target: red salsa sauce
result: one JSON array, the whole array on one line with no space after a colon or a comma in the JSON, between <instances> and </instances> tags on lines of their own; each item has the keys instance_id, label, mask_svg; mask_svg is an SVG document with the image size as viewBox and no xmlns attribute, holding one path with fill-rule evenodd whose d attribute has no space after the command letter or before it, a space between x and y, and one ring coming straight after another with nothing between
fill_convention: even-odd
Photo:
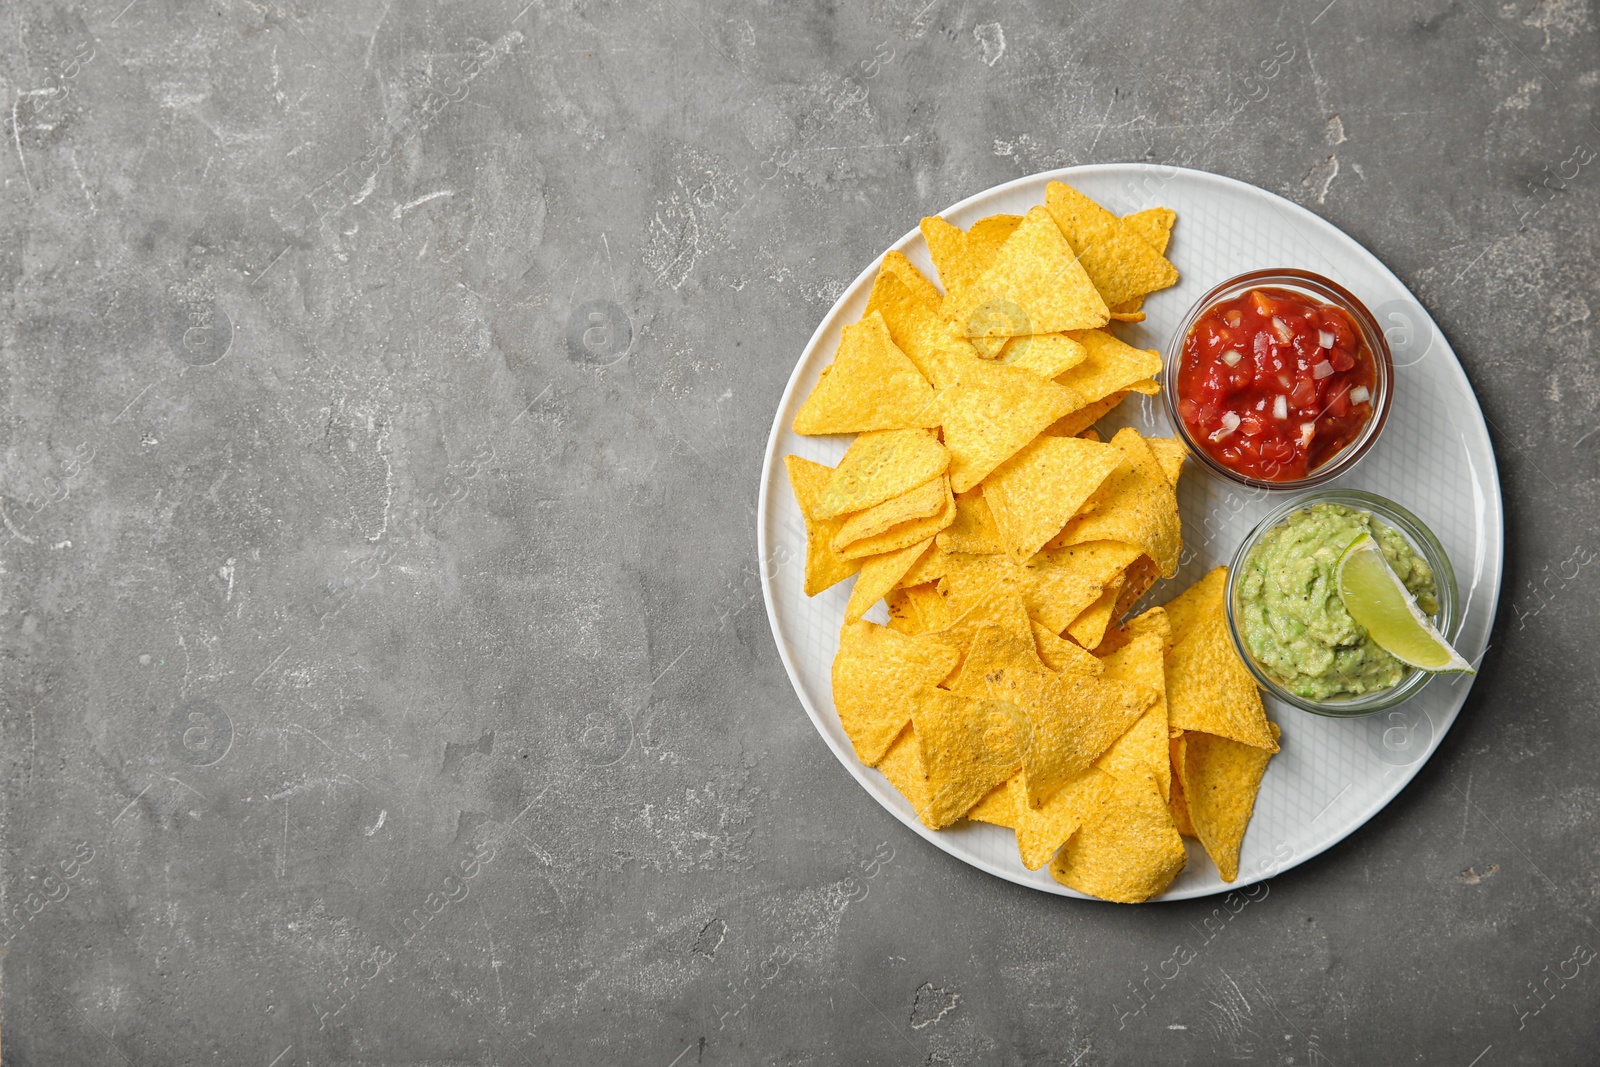
<instances>
[{"instance_id":1,"label":"red salsa sauce","mask_svg":"<svg viewBox=\"0 0 1600 1067\"><path fill-rule=\"evenodd\" d=\"M1194 323L1186 337L1177 382L1179 413L1195 443L1220 464L1247 477L1268 481L1291 481L1307 476L1357 438L1375 410L1376 370L1373 356L1346 311L1281 288L1257 288L1211 306Z\"/></svg>"}]
</instances>

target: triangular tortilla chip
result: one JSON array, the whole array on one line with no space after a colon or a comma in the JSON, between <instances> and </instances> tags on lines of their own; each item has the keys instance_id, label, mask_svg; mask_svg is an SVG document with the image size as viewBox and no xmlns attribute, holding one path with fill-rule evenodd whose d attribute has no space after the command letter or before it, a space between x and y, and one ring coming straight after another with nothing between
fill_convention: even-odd
<instances>
[{"instance_id":1,"label":"triangular tortilla chip","mask_svg":"<svg viewBox=\"0 0 1600 1067\"><path fill-rule=\"evenodd\" d=\"M1034 207L1002 246L989 266L956 302L946 301L945 316L967 337L1043 333L1094 328L1109 322L1109 310L1046 208Z\"/></svg>"},{"instance_id":2,"label":"triangular tortilla chip","mask_svg":"<svg viewBox=\"0 0 1600 1067\"><path fill-rule=\"evenodd\" d=\"M1029 559L1022 569L1025 581L1023 599L1030 613L1054 632L1061 633L1100 596L1105 586L1138 557L1140 551L1136 546L1110 540L1085 543L1058 549L1047 549Z\"/></svg>"},{"instance_id":3,"label":"triangular tortilla chip","mask_svg":"<svg viewBox=\"0 0 1600 1067\"><path fill-rule=\"evenodd\" d=\"M860 570L861 562L844 559L831 549L832 540L844 522L843 518L821 518L816 513L818 502L828 482L833 475L834 469L794 455L785 456L786 467L806 528L805 593L814 596Z\"/></svg>"},{"instance_id":4,"label":"triangular tortilla chip","mask_svg":"<svg viewBox=\"0 0 1600 1067\"><path fill-rule=\"evenodd\" d=\"M936 829L956 821L1020 768L1019 735L1026 737L1027 723L1021 711L1007 702L995 700L972 700L938 688L922 687L912 693L912 718L929 786L930 802L918 813L925 825Z\"/></svg>"},{"instance_id":5,"label":"triangular tortilla chip","mask_svg":"<svg viewBox=\"0 0 1600 1067\"><path fill-rule=\"evenodd\" d=\"M931 537L926 540L895 551L861 559L862 566L846 606L845 617L848 622L859 619L890 591L903 577L924 553L932 549L933 542Z\"/></svg>"},{"instance_id":6,"label":"triangular tortilla chip","mask_svg":"<svg viewBox=\"0 0 1600 1067\"><path fill-rule=\"evenodd\" d=\"M1169 483L1176 489L1189 450L1181 441L1174 438L1146 438L1146 442L1154 454Z\"/></svg>"},{"instance_id":7,"label":"triangular tortilla chip","mask_svg":"<svg viewBox=\"0 0 1600 1067\"><path fill-rule=\"evenodd\" d=\"M1025 867L1036 870L1048 863L1061 846L1082 826L1095 816L1110 795L1115 785L1113 777L1092 767L1065 784L1038 808L1031 808L1026 804L1025 783L1022 775L1015 776L1007 783L1007 792L1012 802L1013 820L1020 857Z\"/></svg>"},{"instance_id":8,"label":"triangular tortilla chip","mask_svg":"<svg viewBox=\"0 0 1600 1067\"><path fill-rule=\"evenodd\" d=\"M935 387L942 388L949 380L942 367L952 353L976 356L968 343L954 337L939 312L940 304L937 294L931 301L905 282L901 274L880 271L868 302L868 312L881 315L896 346Z\"/></svg>"},{"instance_id":9,"label":"triangular tortilla chip","mask_svg":"<svg viewBox=\"0 0 1600 1067\"><path fill-rule=\"evenodd\" d=\"M920 229L946 295L969 288L976 279L981 269L970 262L966 232L941 217L931 216L921 219Z\"/></svg>"},{"instance_id":10,"label":"triangular tortilla chip","mask_svg":"<svg viewBox=\"0 0 1600 1067\"><path fill-rule=\"evenodd\" d=\"M1024 216L1009 214L998 214L983 218L974 223L967 231L967 252L972 264L980 275L995 261L1001 248L1023 222Z\"/></svg>"},{"instance_id":11,"label":"triangular tortilla chip","mask_svg":"<svg viewBox=\"0 0 1600 1067\"><path fill-rule=\"evenodd\" d=\"M1125 390L1111 395L1065 415L1042 432L1052 436L1077 437L1112 411L1128 395Z\"/></svg>"},{"instance_id":12,"label":"triangular tortilla chip","mask_svg":"<svg viewBox=\"0 0 1600 1067\"><path fill-rule=\"evenodd\" d=\"M955 506L946 477L942 476L931 483L937 488L940 502L939 510L930 516L908 519L870 536L859 539L839 550L839 554L845 559L860 558L895 551L932 538L952 523L955 516ZM835 539L836 546L843 538L846 531L842 529Z\"/></svg>"},{"instance_id":13,"label":"triangular tortilla chip","mask_svg":"<svg viewBox=\"0 0 1600 1067\"><path fill-rule=\"evenodd\" d=\"M903 588L913 587L931 583L936 583L943 574L947 556L938 546L936 538L934 548L917 560L897 585Z\"/></svg>"},{"instance_id":14,"label":"triangular tortilla chip","mask_svg":"<svg viewBox=\"0 0 1600 1067\"><path fill-rule=\"evenodd\" d=\"M1194 623L1208 617L1222 606L1228 574L1227 566L1217 566L1188 588L1174 597L1164 606L1171 629L1171 640L1174 645L1184 638Z\"/></svg>"},{"instance_id":15,"label":"triangular tortilla chip","mask_svg":"<svg viewBox=\"0 0 1600 1067\"><path fill-rule=\"evenodd\" d=\"M1169 810L1173 818L1175 826L1182 836L1193 837L1197 836L1190 817L1182 785L1182 772L1186 750L1186 734L1179 730L1176 735L1169 739L1171 775L1171 794L1169 798Z\"/></svg>"},{"instance_id":16,"label":"triangular tortilla chip","mask_svg":"<svg viewBox=\"0 0 1600 1067\"><path fill-rule=\"evenodd\" d=\"M1065 640L1036 620L1031 620L1038 655L1048 668L1058 672L1074 671L1082 673L1101 674L1104 669L1103 663L1096 656L1072 641Z\"/></svg>"},{"instance_id":17,"label":"triangular tortilla chip","mask_svg":"<svg viewBox=\"0 0 1600 1067\"><path fill-rule=\"evenodd\" d=\"M1014 829L1018 820L1010 790L1010 781L1015 781L1020 776L1014 776L1011 780L998 786L977 803L965 816L971 820Z\"/></svg>"},{"instance_id":18,"label":"triangular tortilla chip","mask_svg":"<svg viewBox=\"0 0 1600 1067\"><path fill-rule=\"evenodd\" d=\"M1275 752L1279 749L1270 731L1255 681L1241 660L1226 630L1220 586L1209 578L1201 580L1216 592L1203 603L1174 612L1168 604L1169 621L1185 626L1167 658L1167 695L1171 728L1208 733Z\"/></svg>"},{"instance_id":19,"label":"triangular tortilla chip","mask_svg":"<svg viewBox=\"0 0 1600 1067\"><path fill-rule=\"evenodd\" d=\"M1051 874L1060 882L1087 895L1122 903L1139 903L1162 892L1184 868L1188 856L1153 776L1133 781L1113 777L1114 785L1104 802L1063 847L1051 865Z\"/></svg>"},{"instance_id":20,"label":"triangular tortilla chip","mask_svg":"<svg viewBox=\"0 0 1600 1067\"><path fill-rule=\"evenodd\" d=\"M1060 535L1050 542L1052 548L1101 540L1115 540L1134 545L1155 561L1163 576L1175 575L1182 547L1176 495L1149 447L1135 429L1129 427L1119 431L1110 443L1123 451L1128 462L1107 479L1091 501L1092 511L1070 522Z\"/></svg>"},{"instance_id":21,"label":"triangular tortilla chip","mask_svg":"<svg viewBox=\"0 0 1600 1067\"><path fill-rule=\"evenodd\" d=\"M864 510L909 491L943 474L949 467L950 455L929 431L918 429L864 432L851 444L818 501L817 512L820 517L829 518Z\"/></svg>"},{"instance_id":22,"label":"triangular tortilla chip","mask_svg":"<svg viewBox=\"0 0 1600 1067\"><path fill-rule=\"evenodd\" d=\"M1107 583L1098 599L1082 612L1068 627L1066 633L1075 642L1085 649L1092 650L1098 648L1112 620L1112 613L1126 579L1120 573Z\"/></svg>"},{"instance_id":23,"label":"triangular tortilla chip","mask_svg":"<svg viewBox=\"0 0 1600 1067\"><path fill-rule=\"evenodd\" d=\"M934 284L901 252L892 250L885 254L879 272L878 280L891 276L896 277L917 302L936 309L942 300L942 295ZM868 299L867 314L880 309L873 302L880 295L876 283Z\"/></svg>"},{"instance_id":24,"label":"triangular tortilla chip","mask_svg":"<svg viewBox=\"0 0 1600 1067\"><path fill-rule=\"evenodd\" d=\"M1177 216L1172 209L1164 207L1153 207L1125 216L1121 220L1124 229L1133 233L1147 243L1158 253L1164 256L1169 242L1171 233Z\"/></svg>"},{"instance_id":25,"label":"triangular tortilla chip","mask_svg":"<svg viewBox=\"0 0 1600 1067\"><path fill-rule=\"evenodd\" d=\"M1185 750L1182 774L1184 796L1194 832L1217 867L1224 883L1236 880L1241 845L1250 820L1259 786L1272 753L1267 750L1199 732L1184 732ZM1274 740L1281 736L1276 724L1268 723Z\"/></svg>"},{"instance_id":26,"label":"triangular tortilla chip","mask_svg":"<svg viewBox=\"0 0 1600 1067\"><path fill-rule=\"evenodd\" d=\"M956 514L953 523L938 535L938 545L947 553L995 554L1005 551L991 512L980 487L975 487L955 496Z\"/></svg>"},{"instance_id":27,"label":"triangular tortilla chip","mask_svg":"<svg viewBox=\"0 0 1600 1067\"><path fill-rule=\"evenodd\" d=\"M1153 380L1162 370L1162 357L1154 351L1135 348L1103 330L1088 330L1075 335L1086 351L1086 359L1056 377L1055 381L1081 400L1082 405L1086 406L1121 391L1158 389Z\"/></svg>"},{"instance_id":28,"label":"triangular tortilla chip","mask_svg":"<svg viewBox=\"0 0 1600 1067\"><path fill-rule=\"evenodd\" d=\"M984 636L986 649L1001 651L1013 661L1030 669L1044 669L1044 663L1038 659L1030 621L1020 600L1003 592L998 592L968 610L955 616L942 628L925 632L918 639L949 646L957 650L960 658L956 667L941 683L947 688L955 688L968 657L980 635ZM951 618L946 600L946 617Z\"/></svg>"},{"instance_id":29,"label":"triangular tortilla chip","mask_svg":"<svg viewBox=\"0 0 1600 1067\"><path fill-rule=\"evenodd\" d=\"M1041 668L1031 639L1025 651L1018 648L1013 635L1002 633L999 627L980 627L953 691L966 696L1009 701L1023 710L1031 724L1031 745L1022 746L1021 757L1029 807L1036 807L1090 766L1157 698L1147 687L1119 683L1084 673L1057 674Z\"/></svg>"},{"instance_id":30,"label":"triangular tortilla chip","mask_svg":"<svg viewBox=\"0 0 1600 1067\"><path fill-rule=\"evenodd\" d=\"M1041 431L1065 414L1073 401L1065 391L1027 371L973 357L951 361L954 381L941 392L937 406L950 459L951 486L957 494L973 487L1007 459L1031 442Z\"/></svg>"},{"instance_id":31,"label":"triangular tortilla chip","mask_svg":"<svg viewBox=\"0 0 1600 1067\"><path fill-rule=\"evenodd\" d=\"M902 584L884 597L890 614L889 627L911 636L948 627L950 620L944 600L938 593L934 583L906 586Z\"/></svg>"},{"instance_id":32,"label":"triangular tortilla chip","mask_svg":"<svg viewBox=\"0 0 1600 1067\"><path fill-rule=\"evenodd\" d=\"M1052 182L1047 186L1046 208L1107 305L1119 305L1126 301L1175 284L1179 277L1176 269L1132 227L1065 183Z\"/></svg>"},{"instance_id":33,"label":"triangular tortilla chip","mask_svg":"<svg viewBox=\"0 0 1600 1067\"><path fill-rule=\"evenodd\" d=\"M930 797L925 768L922 764L921 749L912 725L908 723L897 739L892 743L876 767L885 777L907 800L919 815L927 806Z\"/></svg>"},{"instance_id":34,"label":"triangular tortilla chip","mask_svg":"<svg viewBox=\"0 0 1600 1067\"><path fill-rule=\"evenodd\" d=\"M938 513L945 505L949 494L948 479L943 475L901 495L846 518L833 542L836 551L842 551L857 541L873 536L909 520L928 517Z\"/></svg>"},{"instance_id":35,"label":"triangular tortilla chip","mask_svg":"<svg viewBox=\"0 0 1600 1067\"><path fill-rule=\"evenodd\" d=\"M1088 359L1088 349L1080 342L1064 333L1047 333L1009 337L997 356L1002 363L1028 370L1046 379L1055 379Z\"/></svg>"},{"instance_id":36,"label":"triangular tortilla chip","mask_svg":"<svg viewBox=\"0 0 1600 1067\"><path fill-rule=\"evenodd\" d=\"M841 629L839 648L832 665L833 698L842 724L862 763L875 765L911 718L910 692L921 686L937 684L956 664L955 650L916 641L896 631L864 621L851 621Z\"/></svg>"},{"instance_id":37,"label":"triangular tortilla chip","mask_svg":"<svg viewBox=\"0 0 1600 1067\"><path fill-rule=\"evenodd\" d=\"M1140 555L1123 573L1124 581L1111 615L1112 622L1124 617L1133 606L1145 593L1159 576L1157 568L1148 556ZM1096 655L1105 656L1121 647L1133 634L1132 629L1139 623L1137 619L1120 628L1112 628L1107 630L1096 649ZM1169 630L1167 646L1169 652L1172 643Z\"/></svg>"},{"instance_id":38,"label":"triangular tortilla chip","mask_svg":"<svg viewBox=\"0 0 1600 1067\"><path fill-rule=\"evenodd\" d=\"M1059 532L1114 470L1125 462L1123 451L1115 447L1078 438L1040 436L996 469L983 481L983 492L1004 546L1021 560L1032 555Z\"/></svg>"},{"instance_id":39,"label":"triangular tortilla chip","mask_svg":"<svg viewBox=\"0 0 1600 1067\"><path fill-rule=\"evenodd\" d=\"M1172 776L1169 747L1168 715L1165 697L1164 662L1168 629L1164 610L1155 607L1140 617L1136 635L1104 660L1106 677L1151 688L1158 693L1158 699L1130 729L1121 736L1094 765L1121 778L1148 772L1156 778L1164 797L1170 796Z\"/></svg>"},{"instance_id":40,"label":"triangular tortilla chip","mask_svg":"<svg viewBox=\"0 0 1600 1067\"><path fill-rule=\"evenodd\" d=\"M861 321L844 327L836 357L795 416L793 427L796 433L812 435L931 427L937 425L933 388L918 367L895 345L882 314L874 311Z\"/></svg>"}]
</instances>

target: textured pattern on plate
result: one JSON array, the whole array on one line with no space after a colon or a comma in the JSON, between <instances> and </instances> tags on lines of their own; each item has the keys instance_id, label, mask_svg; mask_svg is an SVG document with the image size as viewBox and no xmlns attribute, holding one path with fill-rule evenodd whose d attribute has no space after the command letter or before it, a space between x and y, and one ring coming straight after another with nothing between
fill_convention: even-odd
<instances>
[{"instance_id":1,"label":"textured pattern on plate","mask_svg":"<svg viewBox=\"0 0 1600 1067\"><path fill-rule=\"evenodd\" d=\"M1461 366L1424 309L1375 257L1328 223L1289 201L1231 179L1177 168L1128 164L1082 167L1030 176L975 196L942 213L960 227L992 213L1021 213L1043 201L1046 182L1060 177L1120 214L1162 204L1179 213L1169 256L1183 275L1177 287L1147 297L1145 323L1114 328L1129 343L1159 350L1189 305L1214 284L1245 270L1289 266L1319 271L1346 286L1366 303L1395 342L1396 394L1386 430L1367 458L1333 484L1380 493L1410 509L1432 528L1450 555L1466 609L1458 649L1474 663L1486 648L1501 582L1503 522L1497 472L1486 425ZM1242 851L1238 881L1224 884L1197 844L1189 841L1190 865L1160 899L1184 899L1244 886L1302 862L1348 836L1398 793L1433 752L1466 699L1472 676L1438 677L1400 708L1365 719L1335 721L1268 700L1268 714L1283 728L1282 752L1270 763ZM789 430L793 415L833 355L841 327L860 318L878 265L873 262L840 298L809 342L777 413L763 470L758 530L768 614L777 644L803 705L828 745L871 795L923 837L966 862L1012 881L1062 895L1080 896L1019 862L1010 831L978 823L929 832L880 773L858 763L833 708L829 678L850 581L809 600L803 592L804 527L785 478L782 457L792 452L833 466L844 452L846 439L798 437ZM1191 461L1178 488L1186 549L1177 578L1157 584L1146 601L1161 603L1231 555L1245 534L1275 502L1205 475ZM1172 434L1160 397L1132 397L1102 424L1164 436ZM934 277L923 239L915 228L894 246ZM869 618L884 621L881 604Z\"/></svg>"}]
</instances>

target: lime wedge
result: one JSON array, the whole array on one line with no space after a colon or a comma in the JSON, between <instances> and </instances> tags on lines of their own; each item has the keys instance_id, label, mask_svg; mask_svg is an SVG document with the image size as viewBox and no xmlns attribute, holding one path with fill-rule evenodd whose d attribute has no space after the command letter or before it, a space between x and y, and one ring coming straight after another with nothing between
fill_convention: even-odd
<instances>
[{"instance_id":1,"label":"lime wedge","mask_svg":"<svg viewBox=\"0 0 1600 1067\"><path fill-rule=\"evenodd\" d=\"M1387 562L1375 541L1365 533L1346 550L1340 561L1338 576L1339 593L1351 617L1362 626L1379 646L1410 666L1434 673L1475 673L1473 669L1435 628Z\"/></svg>"}]
</instances>

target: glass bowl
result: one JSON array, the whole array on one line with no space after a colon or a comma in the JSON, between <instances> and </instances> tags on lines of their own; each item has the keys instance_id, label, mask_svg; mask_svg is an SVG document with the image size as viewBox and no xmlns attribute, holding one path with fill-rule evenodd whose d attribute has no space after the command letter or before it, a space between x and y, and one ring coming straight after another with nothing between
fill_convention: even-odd
<instances>
[{"instance_id":1,"label":"glass bowl","mask_svg":"<svg viewBox=\"0 0 1600 1067\"><path fill-rule=\"evenodd\" d=\"M1392 355L1382 329L1365 305L1344 287L1320 274L1293 268L1275 268L1244 273L1215 286L1190 308L1167 344L1164 360L1164 396L1170 421L1200 467L1217 476L1253 488L1269 491L1300 491L1322 484L1350 470L1378 440L1391 406L1394 375ZM1336 454L1301 479L1276 481L1257 478L1234 471L1216 460L1194 438L1179 410L1178 380L1186 339L1197 320L1214 305L1257 288L1285 289L1309 299L1344 309L1359 332L1375 363L1373 413L1359 435Z\"/></svg>"},{"instance_id":2,"label":"glass bowl","mask_svg":"<svg viewBox=\"0 0 1600 1067\"><path fill-rule=\"evenodd\" d=\"M1433 533L1414 514L1394 502L1374 494L1356 490L1326 489L1299 496L1273 509L1246 535L1231 563L1224 598L1228 631L1241 658L1261 688L1278 699L1312 713L1335 717L1359 717L1389 709L1412 697L1436 675L1410 667L1394 687L1373 693L1319 701L1292 693L1257 662L1243 638L1239 623L1238 586L1244 564L1263 536L1295 512L1318 503L1334 503L1371 513L1376 520L1401 534L1434 572L1439 612L1431 618L1439 632L1453 643L1459 635L1464 613L1449 557Z\"/></svg>"}]
</instances>

